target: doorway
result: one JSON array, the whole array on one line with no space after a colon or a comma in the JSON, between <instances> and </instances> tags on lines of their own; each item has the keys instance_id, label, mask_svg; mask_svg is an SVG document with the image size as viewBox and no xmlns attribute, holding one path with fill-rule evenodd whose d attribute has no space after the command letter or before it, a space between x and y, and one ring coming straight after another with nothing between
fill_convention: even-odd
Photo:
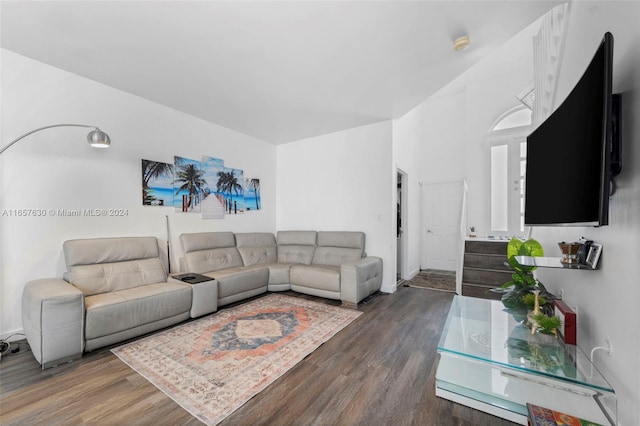
<instances>
[{"instance_id":1,"label":"doorway","mask_svg":"<svg viewBox=\"0 0 640 426\"><path fill-rule=\"evenodd\" d=\"M396 222L397 250L396 275L397 285L402 284L404 273L404 269L406 254L406 239L405 235L408 222L407 217L407 195L408 191L406 190L407 182L407 175L401 170L397 168L397 175Z\"/></svg>"},{"instance_id":2,"label":"doorway","mask_svg":"<svg viewBox=\"0 0 640 426\"><path fill-rule=\"evenodd\" d=\"M422 187L424 191L423 202L423 215L421 270L429 269L445 271L456 271L459 257L459 246L461 242L461 217L463 194L463 181L454 182L426 184Z\"/></svg>"}]
</instances>

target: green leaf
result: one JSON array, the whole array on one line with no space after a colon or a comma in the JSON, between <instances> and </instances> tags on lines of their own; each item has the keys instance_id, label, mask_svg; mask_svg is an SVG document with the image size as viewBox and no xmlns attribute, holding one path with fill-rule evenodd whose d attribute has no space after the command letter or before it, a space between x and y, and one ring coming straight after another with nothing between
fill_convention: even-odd
<instances>
[{"instance_id":1,"label":"green leaf","mask_svg":"<svg viewBox=\"0 0 640 426\"><path fill-rule=\"evenodd\" d=\"M523 243L519 251L524 251L524 256L540 257L544 256L544 251L542 245L535 239L531 238Z\"/></svg>"},{"instance_id":2,"label":"green leaf","mask_svg":"<svg viewBox=\"0 0 640 426\"><path fill-rule=\"evenodd\" d=\"M507 249L507 258L508 262L514 269L519 270L522 266L515 260L515 256L519 255L519 250L523 243L519 238L513 237L508 244Z\"/></svg>"},{"instance_id":3,"label":"green leaf","mask_svg":"<svg viewBox=\"0 0 640 426\"><path fill-rule=\"evenodd\" d=\"M514 236L510 241L507 247L507 259L509 264L517 271L529 272L534 270L538 267L522 265L514 258L517 256L526 256L539 257L544 255L544 251L540 243L536 240L532 238L524 242Z\"/></svg>"}]
</instances>

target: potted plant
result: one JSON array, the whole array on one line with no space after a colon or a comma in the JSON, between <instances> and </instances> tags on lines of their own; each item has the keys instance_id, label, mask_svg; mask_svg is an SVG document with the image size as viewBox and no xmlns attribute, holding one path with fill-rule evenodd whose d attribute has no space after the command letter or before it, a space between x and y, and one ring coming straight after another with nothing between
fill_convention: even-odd
<instances>
[{"instance_id":1,"label":"potted plant","mask_svg":"<svg viewBox=\"0 0 640 426\"><path fill-rule=\"evenodd\" d=\"M509 241L507 248L507 260L513 271L511 279L499 288L494 290L498 292L503 293L501 299L504 306L509 309L514 309L523 310L528 308L531 309L535 299L534 292L539 289L540 310L545 314L550 315L554 314L551 302L556 297L547 290L542 283L535 278L532 273L537 267L533 266L523 265L516 261L516 256L529 256L538 257L544 255L544 251L540 243L533 238L523 241L515 237Z\"/></svg>"}]
</instances>

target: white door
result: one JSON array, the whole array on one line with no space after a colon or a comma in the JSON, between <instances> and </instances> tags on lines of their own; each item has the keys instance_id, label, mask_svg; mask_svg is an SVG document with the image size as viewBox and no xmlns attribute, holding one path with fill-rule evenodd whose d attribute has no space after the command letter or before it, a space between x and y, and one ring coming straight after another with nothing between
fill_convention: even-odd
<instances>
[{"instance_id":1,"label":"white door","mask_svg":"<svg viewBox=\"0 0 640 426\"><path fill-rule=\"evenodd\" d=\"M421 269L433 269L451 271L456 271L457 267L458 248L461 241L460 228L463 182L456 182L429 184L424 184L423 209L424 215L422 236L423 240L423 250L421 262Z\"/></svg>"}]
</instances>

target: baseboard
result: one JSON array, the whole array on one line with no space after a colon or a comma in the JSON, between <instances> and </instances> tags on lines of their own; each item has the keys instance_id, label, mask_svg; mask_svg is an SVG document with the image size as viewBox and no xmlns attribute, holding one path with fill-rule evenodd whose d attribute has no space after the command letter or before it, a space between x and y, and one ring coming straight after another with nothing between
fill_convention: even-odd
<instances>
[{"instance_id":1,"label":"baseboard","mask_svg":"<svg viewBox=\"0 0 640 426\"><path fill-rule=\"evenodd\" d=\"M395 293L397 290L397 286L395 282L392 286L383 285L380 290L382 292L392 294L390 293Z\"/></svg>"},{"instance_id":2,"label":"baseboard","mask_svg":"<svg viewBox=\"0 0 640 426\"><path fill-rule=\"evenodd\" d=\"M409 273L409 277L406 279L407 281L412 279L417 275L419 274L420 270L420 268L417 268L415 269Z\"/></svg>"},{"instance_id":3,"label":"baseboard","mask_svg":"<svg viewBox=\"0 0 640 426\"><path fill-rule=\"evenodd\" d=\"M25 338L24 330L21 328L22 329L17 329L13 331L0 333L0 340L5 340L5 341L11 336L13 336L10 341L12 341L21 340Z\"/></svg>"}]
</instances>

